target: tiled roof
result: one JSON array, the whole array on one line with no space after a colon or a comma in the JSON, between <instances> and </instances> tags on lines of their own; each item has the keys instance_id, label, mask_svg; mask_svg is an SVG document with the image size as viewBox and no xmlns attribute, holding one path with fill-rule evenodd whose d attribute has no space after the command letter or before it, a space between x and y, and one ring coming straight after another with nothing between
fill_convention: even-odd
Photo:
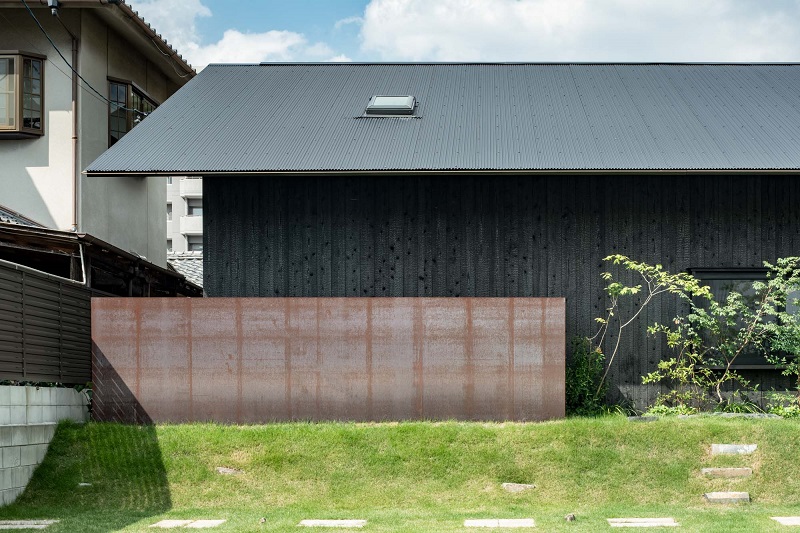
<instances>
[{"instance_id":1,"label":"tiled roof","mask_svg":"<svg viewBox=\"0 0 800 533\"><path fill-rule=\"evenodd\" d=\"M0 206L0 222L39 228L44 228L46 227L10 209Z\"/></svg>"},{"instance_id":2,"label":"tiled roof","mask_svg":"<svg viewBox=\"0 0 800 533\"><path fill-rule=\"evenodd\" d=\"M203 253L198 251L191 251L187 252L167 252L167 262L179 273L185 276L187 280L201 287L203 286Z\"/></svg>"}]
</instances>

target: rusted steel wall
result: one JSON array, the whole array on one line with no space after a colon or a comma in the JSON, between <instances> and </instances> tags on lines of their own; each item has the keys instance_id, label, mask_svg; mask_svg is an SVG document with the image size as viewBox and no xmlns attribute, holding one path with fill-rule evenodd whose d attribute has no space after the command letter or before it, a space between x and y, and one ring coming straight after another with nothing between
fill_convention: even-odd
<instances>
[{"instance_id":1,"label":"rusted steel wall","mask_svg":"<svg viewBox=\"0 0 800 533\"><path fill-rule=\"evenodd\" d=\"M278 420L392 420L417 419L538 420L564 417L565 309L564 298L355 298L260 298L150 299L112 298L92 299L93 378L95 386L93 415L96 420L134 422L212 421L250 423Z\"/></svg>"}]
</instances>

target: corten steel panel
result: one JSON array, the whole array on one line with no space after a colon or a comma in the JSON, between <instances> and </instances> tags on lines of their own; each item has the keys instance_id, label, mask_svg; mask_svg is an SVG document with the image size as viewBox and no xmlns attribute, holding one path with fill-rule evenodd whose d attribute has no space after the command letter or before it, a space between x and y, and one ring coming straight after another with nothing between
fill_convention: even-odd
<instances>
[{"instance_id":1,"label":"corten steel panel","mask_svg":"<svg viewBox=\"0 0 800 533\"><path fill-rule=\"evenodd\" d=\"M278 420L380 420L424 419L539 420L564 417L564 298L355 298L217 298L195 299L151 298L105 298L92 300L92 319L96 420L142 422L208 421L250 423Z\"/></svg>"}]
</instances>

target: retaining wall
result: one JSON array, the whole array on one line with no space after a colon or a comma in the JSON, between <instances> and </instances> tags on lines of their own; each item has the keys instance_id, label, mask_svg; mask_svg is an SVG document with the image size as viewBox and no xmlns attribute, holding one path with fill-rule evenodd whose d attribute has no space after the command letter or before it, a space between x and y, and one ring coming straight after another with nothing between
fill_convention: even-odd
<instances>
[{"instance_id":1,"label":"retaining wall","mask_svg":"<svg viewBox=\"0 0 800 533\"><path fill-rule=\"evenodd\" d=\"M5 505L14 501L24 490L36 467L42 462L59 421L68 419L77 422L86 422L89 416L87 397L82 393L66 388L18 386L0 386L0 505Z\"/></svg>"}]
</instances>

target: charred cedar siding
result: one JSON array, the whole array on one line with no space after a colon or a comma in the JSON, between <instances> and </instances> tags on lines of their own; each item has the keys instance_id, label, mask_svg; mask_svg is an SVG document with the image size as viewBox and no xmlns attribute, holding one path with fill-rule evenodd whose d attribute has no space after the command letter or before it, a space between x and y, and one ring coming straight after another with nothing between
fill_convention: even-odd
<instances>
[{"instance_id":1,"label":"charred cedar siding","mask_svg":"<svg viewBox=\"0 0 800 533\"><path fill-rule=\"evenodd\" d=\"M567 297L567 339L592 333L607 304L600 274L610 268L601 258L616 252L678 272L691 267L758 267L765 260L800 254L800 210L795 209L800 193L797 176L740 174L695 176L610 175L592 176L496 176L213 178L205 180L205 287L210 296L474 296ZM611 373L612 388L642 405L654 399L657 389L641 386L641 376L653 370L666 349L662 341L644 334L646 323L668 321L678 310L675 299L663 296L630 331ZM763 392L787 384L774 372L748 372Z\"/></svg>"}]
</instances>

